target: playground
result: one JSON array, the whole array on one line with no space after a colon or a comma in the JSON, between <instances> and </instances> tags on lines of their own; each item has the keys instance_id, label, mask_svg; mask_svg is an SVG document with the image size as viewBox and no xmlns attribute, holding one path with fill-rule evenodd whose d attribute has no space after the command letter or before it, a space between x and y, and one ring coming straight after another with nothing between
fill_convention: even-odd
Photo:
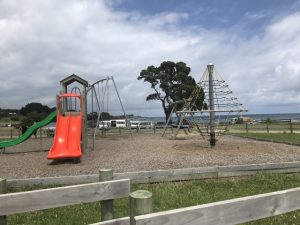
<instances>
[{"instance_id":1,"label":"playground","mask_svg":"<svg viewBox=\"0 0 300 225\"><path fill-rule=\"evenodd\" d=\"M225 82L215 70L214 65L209 64L204 72L201 81L205 96L209 99L203 100L208 104L198 112L194 106L202 92L198 87L194 91L191 98L175 103L184 104L180 111L176 111L174 106L168 121L173 113L179 117L179 123L174 128L167 126L163 129L149 128L147 133L132 130L129 123L113 77L101 79L91 85L85 80L73 74L60 81L63 90L57 96L57 110L51 113L48 117L29 128L27 132L15 139L0 142L0 146L4 151L7 146L6 154L1 154L0 161L1 176L8 178L21 178L44 177L66 175L95 174L99 168L110 168L117 172L144 171L184 168L219 166L300 161L300 146L259 141L228 135L219 137L227 128L229 115L247 111L232 94ZM99 131L98 127L103 124L102 112L108 111L109 82L111 82L123 113L125 122L127 127L118 128L115 134L107 134ZM41 132L39 138L32 138L33 132L43 127L56 118L57 123L54 137L42 137ZM90 97L93 112L98 111L97 119L93 118L94 127L87 127L87 103ZM195 113L208 113L210 119L206 123L195 122ZM194 127L192 132L181 128L184 120L189 120L190 127ZM226 123L216 118L217 114L227 114ZM74 87L73 82L82 85L81 89Z\"/></svg>"},{"instance_id":2,"label":"playground","mask_svg":"<svg viewBox=\"0 0 300 225\"><path fill-rule=\"evenodd\" d=\"M152 193L146 190L140 190L130 193L131 182L156 182L177 181L212 178L239 177L264 172L287 173L298 173L300 168L300 145L296 145L254 140L239 136L228 135L229 114L237 115L247 111L232 93L225 81L215 76L213 65L208 65L200 82L203 88L196 87L190 98L175 102L167 123L163 129L155 126L143 127L145 129L132 128L126 114L112 76L102 79L91 85L86 81L74 74L60 81L63 89L57 96L57 109L46 118L36 123L16 139L12 139L12 131L10 135L11 139L1 141L0 169L1 173L0 188L2 201L0 219L0 224L6 225L6 217L15 214L76 204L100 201L101 209L101 221L114 219L112 199L130 197L130 217L120 218L110 224L143 224L144 218L140 219L134 215L148 214L152 212ZM241 207L242 217L233 218L229 216L228 224L250 221L274 215L274 208L278 207L273 199L286 199L281 214L300 209L296 204L299 188L231 200L231 204ZM117 127L117 120L109 126L112 132L106 132L104 120L101 116L105 109L104 99L109 96L105 91L109 80L112 80L123 113L122 126ZM26 182L28 186L41 185L76 185L63 187L49 188L38 191L19 192L18 195L6 193L6 187L25 187ZM169 211L163 212L172 222L182 218L181 224L185 224L185 212L195 212L190 208L184 208L180 203L182 214ZM87 113L87 93L91 93L92 116L97 109L97 118L92 117L92 125L88 126ZM42 131L56 118L56 124L53 137ZM223 224L222 217L215 216L216 210L214 206L208 214L209 220L213 219ZM226 212L228 202L213 203L218 207L222 205L223 215L231 215L232 211ZM203 92L208 99L203 101L202 108L195 107ZM166 224L154 213L151 224ZM77 86L71 90L66 87L76 81L84 87L80 90ZM290 135L295 135L293 125L290 120L289 127ZM172 114L176 114L178 121L174 125L171 121ZM255 209L258 205L264 208L270 207L270 212ZM212 205L197 205L200 211ZM257 193L261 193L259 181L254 181L258 189ZM144 204L136 208L134 201L140 201ZM257 203L262 202L261 198L268 199L263 206ZM193 115L201 114L202 123ZM139 210L148 209L142 212L134 212L135 208ZM257 215L252 216L252 208ZM14 217L8 217L10 223ZM269 123L266 131L270 132ZM39 135L31 136L38 131ZM294 184L283 188L294 187ZM250 129L246 127L247 135ZM93 221L99 221L98 217ZM190 203L198 204L203 202Z\"/></svg>"},{"instance_id":3,"label":"playground","mask_svg":"<svg viewBox=\"0 0 300 225\"><path fill-rule=\"evenodd\" d=\"M161 134L151 134L133 133L133 135L127 134L107 136L97 136L94 151L89 150L84 153L81 163L75 164L69 161L65 161L52 165L47 158L48 150L52 144L53 138L43 138L43 151L40 151L41 144L39 139L31 138L20 144L10 148L10 154L2 154L0 158L0 169L2 177L11 178L20 178L43 177L67 175L94 174L98 172L99 168L111 168L116 172L142 171L149 170L199 167L250 164L300 161L300 147L291 145L258 141L231 136L224 136L212 150L206 140L199 140L199 135L188 135L180 134L177 140L172 140L168 137L161 137ZM89 147L92 141L90 136L89 141Z\"/></svg>"}]
</instances>

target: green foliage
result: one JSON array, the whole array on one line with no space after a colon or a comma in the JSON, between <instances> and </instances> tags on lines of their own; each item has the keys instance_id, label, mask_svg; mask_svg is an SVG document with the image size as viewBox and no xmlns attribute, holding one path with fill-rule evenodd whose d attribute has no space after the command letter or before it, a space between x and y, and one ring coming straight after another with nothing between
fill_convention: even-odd
<instances>
[{"instance_id":1,"label":"green foliage","mask_svg":"<svg viewBox=\"0 0 300 225\"><path fill-rule=\"evenodd\" d=\"M264 122L267 124L271 124L278 123L278 121L276 120L270 119L272 118L267 118Z\"/></svg>"},{"instance_id":2,"label":"green foliage","mask_svg":"<svg viewBox=\"0 0 300 225\"><path fill-rule=\"evenodd\" d=\"M40 103L30 103L21 108L20 113L20 114L25 116L28 118L24 119L28 121L25 121L26 125L34 123L33 122L34 121L40 121L46 117L49 114L55 110L55 108L50 108L47 106ZM29 120L32 121L32 122L28 122Z\"/></svg>"},{"instance_id":3,"label":"green foliage","mask_svg":"<svg viewBox=\"0 0 300 225\"><path fill-rule=\"evenodd\" d=\"M14 116L10 116L11 121L19 121L20 119L20 117L16 115L12 115Z\"/></svg>"},{"instance_id":4,"label":"green foliage","mask_svg":"<svg viewBox=\"0 0 300 225\"><path fill-rule=\"evenodd\" d=\"M105 120L109 120L113 118L114 117L107 112L101 112L100 117L100 119ZM88 114L87 117L88 120L92 120L97 121L98 117L98 113L97 112L93 112L92 114L92 112Z\"/></svg>"},{"instance_id":5,"label":"green foliage","mask_svg":"<svg viewBox=\"0 0 300 225\"><path fill-rule=\"evenodd\" d=\"M22 107L20 111L21 114L25 116L30 113L34 112L39 113L44 113L48 114L52 111L51 110L48 106L43 105L40 103L30 103L26 105L24 106L26 107Z\"/></svg>"},{"instance_id":6,"label":"green foliage","mask_svg":"<svg viewBox=\"0 0 300 225\"><path fill-rule=\"evenodd\" d=\"M243 124L243 118L239 117L236 121L235 123L238 124Z\"/></svg>"},{"instance_id":7,"label":"green foliage","mask_svg":"<svg viewBox=\"0 0 300 225\"><path fill-rule=\"evenodd\" d=\"M167 119L172 109L171 103L185 99L188 99L191 95L195 88L199 88L194 79L194 78L189 75L191 69L183 62L179 62L175 63L170 61L166 61L161 63L159 67L156 67L152 65L141 71L137 79L146 82L150 83L151 87L154 91L154 93L148 95L146 98L147 101L152 100L157 100L161 101L164 112ZM202 90L199 99L196 100L196 108L201 109L203 104L204 94ZM180 104L179 108L183 106Z\"/></svg>"}]
</instances>

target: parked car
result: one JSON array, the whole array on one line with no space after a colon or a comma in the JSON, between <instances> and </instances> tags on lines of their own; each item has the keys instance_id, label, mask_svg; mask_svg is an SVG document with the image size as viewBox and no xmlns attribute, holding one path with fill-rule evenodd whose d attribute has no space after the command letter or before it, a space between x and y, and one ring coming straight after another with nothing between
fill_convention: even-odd
<instances>
[{"instance_id":1,"label":"parked car","mask_svg":"<svg viewBox=\"0 0 300 225\"><path fill-rule=\"evenodd\" d=\"M98 126L100 130L108 130L110 128L111 124L111 122L109 121L100 121Z\"/></svg>"}]
</instances>

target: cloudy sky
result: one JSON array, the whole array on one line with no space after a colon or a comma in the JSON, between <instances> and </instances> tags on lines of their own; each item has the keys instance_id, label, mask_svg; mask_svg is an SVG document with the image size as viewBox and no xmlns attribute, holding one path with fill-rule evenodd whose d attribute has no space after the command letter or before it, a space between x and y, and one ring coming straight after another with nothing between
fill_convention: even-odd
<instances>
[{"instance_id":1,"label":"cloudy sky","mask_svg":"<svg viewBox=\"0 0 300 225\"><path fill-rule=\"evenodd\" d=\"M207 64L213 63L218 71L230 86L234 93L251 113L300 113L300 0L255 0L251 1L233 0L168 0L164 1L158 0L147 1L143 0L42 0L0 0L0 108L19 108L30 102L38 102L51 106L55 106L55 96L60 90L59 81L71 74L75 73L91 83L107 76L114 76L127 113L149 116L157 116L164 115L159 102L146 102L145 98L151 91L149 85L136 79L140 71L150 65L158 66L163 60L184 61L192 70L191 74L198 81ZM119 106L116 102L116 96L111 87L110 108L113 114L118 112Z\"/></svg>"}]
</instances>

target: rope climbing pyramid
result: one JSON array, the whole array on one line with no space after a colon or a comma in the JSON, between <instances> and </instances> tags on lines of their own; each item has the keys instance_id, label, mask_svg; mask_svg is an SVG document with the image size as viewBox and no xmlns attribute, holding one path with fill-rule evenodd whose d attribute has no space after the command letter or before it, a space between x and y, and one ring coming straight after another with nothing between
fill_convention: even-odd
<instances>
[{"instance_id":1,"label":"rope climbing pyramid","mask_svg":"<svg viewBox=\"0 0 300 225\"><path fill-rule=\"evenodd\" d=\"M188 123L190 128L195 128L205 140L209 136L210 145L215 147L216 141L216 137L220 136L228 131L228 125L232 123L232 119L240 116L240 114L247 111L243 105L239 101L237 97L235 97L223 78L217 73L213 65L208 65L196 87L190 97L181 101L175 102L173 104L172 114L175 113L178 118L177 128L172 137L176 138L180 129L184 126L181 125ZM178 111L178 104L183 104L183 107ZM168 122L171 120L172 115L170 115ZM200 104L202 108L198 108ZM199 102L201 98L201 102Z\"/></svg>"}]
</instances>

